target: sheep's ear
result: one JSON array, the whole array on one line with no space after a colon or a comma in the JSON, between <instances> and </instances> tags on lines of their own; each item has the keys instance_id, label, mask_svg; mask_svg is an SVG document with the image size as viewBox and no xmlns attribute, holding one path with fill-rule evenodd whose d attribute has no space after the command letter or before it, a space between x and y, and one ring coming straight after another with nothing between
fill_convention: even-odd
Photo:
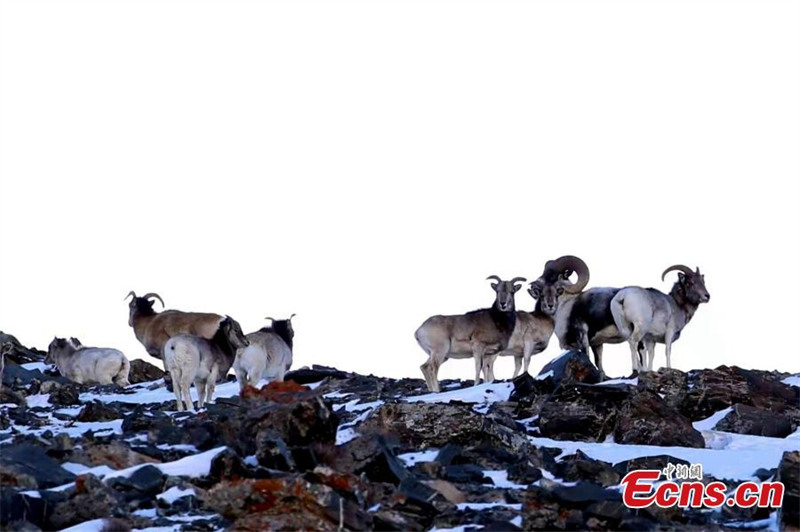
<instances>
[{"instance_id":1,"label":"sheep's ear","mask_svg":"<svg viewBox=\"0 0 800 532\"><path fill-rule=\"evenodd\" d=\"M513 290L514 294L515 293L521 288L521 285L514 285Z\"/></svg>"},{"instance_id":2,"label":"sheep's ear","mask_svg":"<svg viewBox=\"0 0 800 532\"><path fill-rule=\"evenodd\" d=\"M684 282L685 278L685 274L680 272L678 274L679 280L680 282Z\"/></svg>"},{"instance_id":3,"label":"sheep's ear","mask_svg":"<svg viewBox=\"0 0 800 532\"><path fill-rule=\"evenodd\" d=\"M498 288L498 284L496 283L492 283L491 286L496 292Z\"/></svg>"}]
</instances>

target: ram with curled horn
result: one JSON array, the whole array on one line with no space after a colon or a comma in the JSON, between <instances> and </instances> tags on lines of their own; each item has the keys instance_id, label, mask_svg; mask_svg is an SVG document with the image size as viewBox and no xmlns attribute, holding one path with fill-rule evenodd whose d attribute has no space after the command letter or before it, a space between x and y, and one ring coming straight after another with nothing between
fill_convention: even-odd
<instances>
[{"instance_id":1,"label":"ram with curled horn","mask_svg":"<svg viewBox=\"0 0 800 532\"><path fill-rule=\"evenodd\" d=\"M439 392L438 369L448 358L473 358L475 365L475 385L479 385L482 372L487 383L494 380L493 363L500 352L506 350L515 327L517 316L515 308L514 296L521 287L518 283L526 282L525 278L516 277L509 281L504 281L494 274L486 279L496 281L490 285L495 292L495 301L491 308L478 310L458 315L437 315L429 318L415 331L415 339L428 356L428 360L420 367L430 392Z\"/></svg>"},{"instance_id":2,"label":"ram with curled horn","mask_svg":"<svg viewBox=\"0 0 800 532\"><path fill-rule=\"evenodd\" d=\"M180 334L186 334L213 341L225 347L224 351L229 354L232 362L237 346L231 345L227 338L221 330L221 326L227 321L236 322L228 316L212 313L186 312L177 310L164 310L160 312L156 312L153 307L156 299L165 307L163 300L157 293L152 292L139 297L132 290L125 299L130 297L129 308L129 325L133 328L136 338L144 347L148 354L159 359L163 359L163 349L169 339Z\"/></svg>"},{"instance_id":3,"label":"ram with curled horn","mask_svg":"<svg viewBox=\"0 0 800 532\"><path fill-rule=\"evenodd\" d=\"M681 264L668 267L662 274L662 282L669 272L678 271L678 278L668 295L654 288L628 287L621 289L610 302L610 309L618 329L630 345L632 362L640 370L652 371L656 342L665 344L667 368L671 368L671 344L678 339L682 330L693 317L700 304L709 302L710 295L705 285L705 280L699 269L694 270Z\"/></svg>"},{"instance_id":4,"label":"ram with curled horn","mask_svg":"<svg viewBox=\"0 0 800 532\"><path fill-rule=\"evenodd\" d=\"M597 368L603 373L602 357L604 344L624 342L625 338L619 333L610 311L610 303L620 288L598 287L585 290L590 278L589 268L583 260L575 256L567 255L547 261L541 276L531 284L529 291L532 296L541 302L541 308L544 313L553 316L555 323L554 333L558 339L561 349L581 350L588 354L592 351ZM573 283L569 279L574 272L578 279Z\"/></svg>"}]
</instances>

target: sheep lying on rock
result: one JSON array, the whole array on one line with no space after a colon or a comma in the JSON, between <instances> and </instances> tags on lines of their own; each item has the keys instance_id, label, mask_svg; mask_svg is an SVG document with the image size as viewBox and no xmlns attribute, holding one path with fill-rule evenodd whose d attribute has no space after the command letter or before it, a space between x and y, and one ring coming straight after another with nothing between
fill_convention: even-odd
<instances>
[{"instance_id":1,"label":"sheep lying on rock","mask_svg":"<svg viewBox=\"0 0 800 532\"><path fill-rule=\"evenodd\" d=\"M105 385L114 383L122 387L131 385L128 379L131 364L122 352L114 348L85 347L76 339L54 338L48 348L48 352L45 362L55 365L63 376L79 384L98 384Z\"/></svg>"}]
</instances>

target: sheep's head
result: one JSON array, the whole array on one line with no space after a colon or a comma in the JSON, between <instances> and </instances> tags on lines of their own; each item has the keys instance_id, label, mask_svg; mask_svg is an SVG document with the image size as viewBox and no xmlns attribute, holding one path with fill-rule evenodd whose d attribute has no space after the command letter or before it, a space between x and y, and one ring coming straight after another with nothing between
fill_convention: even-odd
<instances>
[{"instance_id":1,"label":"sheep's head","mask_svg":"<svg viewBox=\"0 0 800 532\"><path fill-rule=\"evenodd\" d=\"M165 306L163 300L157 293L148 293L141 297L137 297L134 291L130 291L126 298L131 297L132 298L129 303L129 326L133 327L135 316L148 316L156 314L155 310L153 309L154 299L158 299L164 309Z\"/></svg>"},{"instance_id":2,"label":"sheep's head","mask_svg":"<svg viewBox=\"0 0 800 532\"><path fill-rule=\"evenodd\" d=\"M699 266L694 272L690 268L684 265L673 265L665 270L662 274L662 282L668 272L674 271L678 271L678 282L673 286L673 291L678 290L683 298L688 302L695 305L710 302L710 295L705 285L704 276L700 273Z\"/></svg>"},{"instance_id":3,"label":"sheep's head","mask_svg":"<svg viewBox=\"0 0 800 532\"><path fill-rule=\"evenodd\" d=\"M291 349L293 345L294 332L291 320L297 314L292 314L287 320L277 320L270 317L264 318L272 321L270 328L283 339Z\"/></svg>"},{"instance_id":4,"label":"sheep's head","mask_svg":"<svg viewBox=\"0 0 800 532\"><path fill-rule=\"evenodd\" d=\"M233 349L235 354L236 350L249 346L249 341L243 332L239 323L231 318L226 318L220 325L220 329L219 333L224 337Z\"/></svg>"},{"instance_id":5,"label":"sheep's head","mask_svg":"<svg viewBox=\"0 0 800 532\"><path fill-rule=\"evenodd\" d=\"M527 279L520 277L516 277L509 281L504 281L495 275L487 277L487 280L496 280L497 282L490 285L496 293L496 298L495 305L500 311L505 312L513 311L515 308L514 297L516 293L522 286L516 283L524 283Z\"/></svg>"},{"instance_id":6,"label":"sheep's head","mask_svg":"<svg viewBox=\"0 0 800 532\"><path fill-rule=\"evenodd\" d=\"M529 294L540 303L542 311L553 316L558 308L559 298L565 294L579 294L589 282L589 269L585 262L576 256L563 256L546 262L542 275L538 279L530 284ZM574 272L578 278L574 284L569 279Z\"/></svg>"},{"instance_id":7,"label":"sheep's head","mask_svg":"<svg viewBox=\"0 0 800 532\"><path fill-rule=\"evenodd\" d=\"M49 344L47 354L44 362L47 364L56 364L56 356L65 354L69 355L75 352L76 348L68 339L54 337L53 341Z\"/></svg>"}]
</instances>

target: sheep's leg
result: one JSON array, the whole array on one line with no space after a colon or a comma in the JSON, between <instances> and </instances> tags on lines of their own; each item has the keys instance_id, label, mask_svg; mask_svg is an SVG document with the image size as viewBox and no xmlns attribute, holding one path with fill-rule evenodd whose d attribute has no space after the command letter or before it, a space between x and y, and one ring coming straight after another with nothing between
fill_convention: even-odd
<instances>
[{"instance_id":1,"label":"sheep's leg","mask_svg":"<svg viewBox=\"0 0 800 532\"><path fill-rule=\"evenodd\" d=\"M431 349L429 352L429 358L421 367L429 391L436 393L440 391L440 386L438 380L438 370L442 363L446 360L449 347L449 345L445 346L442 346L438 349Z\"/></svg>"},{"instance_id":2,"label":"sheep's leg","mask_svg":"<svg viewBox=\"0 0 800 532\"><path fill-rule=\"evenodd\" d=\"M671 370L671 348L675 333L674 328L668 327L665 332L665 349L667 368Z\"/></svg>"},{"instance_id":3,"label":"sheep's leg","mask_svg":"<svg viewBox=\"0 0 800 532\"><path fill-rule=\"evenodd\" d=\"M655 341L651 340L644 343L647 351L647 371L653 371L653 364L655 356Z\"/></svg>"},{"instance_id":4,"label":"sheep's leg","mask_svg":"<svg viewBox=\"0 0 800 532\"><path fill-rule=\"evenodd\" d=\"M512 378L516 378L519 374L522 367L522 361L523 361L522 357L516 357L515 355L514 360L514 366L515 364L513 376Z\"/></svg>"},{"instance_id":5,"label":"sheep's leg","mask_svg":"<svg viewBox=\"0 0 800 532\"><path fill-rule=\"evenodd\" d=\"M597 345L591 346L594 356L596 366L600 372L601 379L605 379L605 374L603 368L602 362L603 348L603 344L599 344Z\"/></svg>"},{"instance_id":6,"label":"sheep's leg","mask_svg":"<svg viewBox=\"0 0 800 532\"><path fill-rule=\"evenodd\" d=\"M204 405L206 393L207 384L211 384L197 377L194 382L195 386L197 390L198 398L198 403L197 408L202 409Z\"/></svg>"},{"instance_id":7,"label":"sheep's leg","mask_svg":"<svg viewBox=\"0 0 800 532\"><path fill-rule=\"evenodd\" d=\"M216 383L219 376L219 367L215 364L213 367L206 384L206 403L211 403L215 389Z\"/></svg>"},{"instance_id":8,"label":"sheep's leg","mask_svg":"<svg viewBox=\"0 0 800 532\"><path fill-rule=\"evenodd\" d=\"M485 355L483 363L483 371L485 382L490 383L494 381L493 366L497 357L496 353L495 355Z\"/></svg>"},{"instance_id":9,"label":"sheep's leg","mask_svg":"<svg viewBox=\"0 0 800 532\"><path fill-rule=\"evenodd\" d=\"M179 380L173 381L173 392L176 398L176 409L179 413L185 409L182 402L182 392L181 388L179 384Z\"/></svg>"},{"instance_id":10,"label":"sheep's leg","mask_svg":"<svg viewBox=\"0 0 800 532\"><path fill-rule=\"evenodd\" d=\"M191 376L182 376L181 383L182 393L187 410L194 412L195 410L190 391L192 383Z\"/></svg>"},{"instance_id":11,"label":"sheep's leg","mask_svg":"<svg viewBox=\"0 0 800 532\"><path fill-rule=\"evenodd\" d=\"M474 386L480 385L480 376L483 369L483 362L485 351L485 346L478 342L474 342L472 346L473 356L475 364L475 375Z\"/></svg>"},{"instance_id":12,"label":"sheep's leg","mask_svg":"<svg viewBox=\"0 0 800 532\"><path fill-rule=\"evenodd\" d=\"M240 388L240 392L244 390L245 387L248 383L248 378L246 372L241 368L239 364L234 364L234 370L236 377L238 383Z\"/></svg>"},{"instance_id":13,"label":"sheep's leg","mask_svg":"<svg viewBox=\"0 0 800 532\"><path fill-rule=\"evenodd\" d=\"M641 332L641 328L636 324L633 325L633 330L628 339L631 351L632 363L632 371L639 371L643 369L640 359L639 350L639 343L641 342L643 334Z\"/></svg>"}]
</instances>

